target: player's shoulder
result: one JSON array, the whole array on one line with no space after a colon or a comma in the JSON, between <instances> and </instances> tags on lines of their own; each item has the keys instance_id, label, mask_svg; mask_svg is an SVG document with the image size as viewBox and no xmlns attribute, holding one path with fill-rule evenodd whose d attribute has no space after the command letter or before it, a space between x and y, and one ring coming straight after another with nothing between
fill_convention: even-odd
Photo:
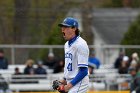
<instances>
[{"instance_id":1,"label":"player's shoulder","mask_svg":"<svg viewBox=\"0 0 140 93\"><path fill-rule=\"evenodd\" d=\"M79 37L75 45L76 46L78 47L76 48L84 48L82 49L87 48L88 48L87 42L81 37Z\"/></svg>"},{"instance_id":2,"label":"player's shoulder","mask_svg":"<svg viewBox=\"0 0 140 93\"><path fill-rule=\"evenodd\" d=\"M75 45L77 48L79 52L86 53L87 56L89 52L89 48L86 41L81 37L79 37L78 41L77 39L77 44Z\"/></svg>"},{"instance_id":3,"label":"player's shoulder","mask_svg":"<svg viewBox=\"0 0 140 93\"><path fill-rule=\"evenodd\" d=\"M77 43L80 45L87 44L87 42L81 37L80 37L77 39Z\"/></svg>"}]
</instances>

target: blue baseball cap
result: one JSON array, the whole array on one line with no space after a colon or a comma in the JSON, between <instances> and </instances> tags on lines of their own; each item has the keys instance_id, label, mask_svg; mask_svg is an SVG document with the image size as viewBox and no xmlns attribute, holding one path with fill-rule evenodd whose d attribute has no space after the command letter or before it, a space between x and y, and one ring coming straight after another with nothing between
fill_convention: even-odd
<instances>
[{"instance_id":1,"label":"blue baseball cap","mask_svg":"<svg viewBox=\"0 0 140 93\"><path fill-rule=\"evenodd\" d=\"M78 28L78 21L74 18L70 17L66 17L68 18L65 18L63 22L59 24L58 25L58 26L63 27L63 26L70 27L74 27Z\"/></svg>"}]
</instances>

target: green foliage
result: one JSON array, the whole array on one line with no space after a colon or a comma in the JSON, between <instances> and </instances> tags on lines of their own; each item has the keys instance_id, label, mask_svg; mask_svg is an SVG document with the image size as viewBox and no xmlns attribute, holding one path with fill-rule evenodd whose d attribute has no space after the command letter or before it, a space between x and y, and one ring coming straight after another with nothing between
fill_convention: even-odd
<instances>
[{"instance_id":1,"label":"green foliage","mask_svg":"<svg viewBox=\"0 0 140 93\"><path fill-rule=\"evenodd\" d=\"M123 39L122 40L121 44L124 45L140 45L140 15L139 15L136 20L137 21L133 22L131 26L129 27L128 32L126 32ZM126 52L129 56L130 55L134 52L136 52L140 53L140 50L138 49L127 49Z\"/></svg>"},{"instance_id":2,"label":"green foliage","mask_svg":"<svg viewBox=\"0 0 140 93\"><path fill-rule=\"evenodd\" d=\"M128 32L125 33L124 38L122 41L122 44L131 45L140 45L140 35L139 37L140 33L140 14L137 19L134 23L131 23L133 24L129 27Z\"/></svg>"},{"instance_id":3,"label":"green foliage","mask_svg":"<svg viewBox=\"0 0 140 93\"><path fill-rule=\"evenodd\" d=\"M123 7L122 0L109 0L109 1L104 3L102 6L103 7Z\"/></svg>"},{"instance_id":4,"label":"green foliage","mask_svg":"<svg viewBox=\"0 0 140 93\"><path fill-rule=\"evenodd\" d=\"M124 0L112 0L112 6L115 7L122 7L123 6L122 1Z\"/></svg>"},{"instance_id":5,"label":"green foliage","mask_svg":"<svg viewBox=\"0 0 140 93\"><path fill-rule=\"evenodd\" d=\"M102 7L109 7L107 8L111 7L118 8L120 7L124 7L124 0L110 0L110 1L103 4ZM139 8L140 6L140 0L130 0L130 4L129 7L135 8Z\"/></svg>"},{"instance_id":6,"label":"green foliage","mask_svg":"<svg viewBox=\"0 0 140 93\"><path fill-rule=\"evenodd\" d=\"M50 33L48 33L48 34L44 40L43 44L48 45L63 45L65 42L65 40L63 39L60 27L58 27L58 24L63 20L62 17L63 16L59 16L54 24L52 25ZM40 52L40 58L43 59L44 59L49 51L48 49L41 49ZM62 57L63 55L63 51L61 50L62 51L59 50L54 51L57 52L55 53L60 55L56 55Z\"/></svg>"},{"instance_id":7,"label":"green foliage","mask_svg":"<svg viewBox=\"0 0 140 93\"><path fill-rule=\"evenodd\" d=\"M135 8L139 8L140 6L140 0L131 0L132 2L132 7Z\"/></svg>"},{"instance_id":8,"label":"green foliage","mask_svg":"<svg viewBox=\"0 0 140 93\"><path fill-rule=\"evenodd\" d=\"M5 43L5 44L10 43L11 43L12 38L11 38L10 34L11 35L13 31L12 29L13 21L12 23L13 20L14 10L13 6L14 4L12 0L0 0L0 42L1 40L0 44ZM6 40L4 39L7 39L7 36L9 40L4 41Z\"/></svg>"},{"instance_id":9,"label":"green foliage","mask_svg":"<svg viewBox=\"0 0 140 93\"><path fill-rule=\"evenodd\" d=\"M64 43L64 39L63 39L60 27L58 27L58 25L63 19L62 18L58 18L54 24L52 25L51 30L48 36L47 40L44 41L46 41L45 44L54 45L63 45ZM60 21L60 19L61 19L61 20Z\"/></svg>"}]
</instances>

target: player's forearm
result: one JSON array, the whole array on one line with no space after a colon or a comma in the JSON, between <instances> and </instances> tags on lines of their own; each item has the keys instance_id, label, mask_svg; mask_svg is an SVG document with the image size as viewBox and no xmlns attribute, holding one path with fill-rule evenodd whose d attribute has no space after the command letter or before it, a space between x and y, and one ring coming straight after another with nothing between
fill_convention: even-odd
<instances>
[{"instance_id":1,"label":"player's forearm","mask_svg":"<svg viewBox=\"0 0 140 93\"><path fill-rule=\"evenodd\" d=\"M88 73L88 68L86 67L81 67L79 70L78 74L76 76L71 82L72 85L74 86L75 85L83 79Z\"/></svg>"},{"instance_id":2,"label":"player's forearm","mask_svg":"<svg viewBox=\"0 0 140 93\"><path fill-rule=\"evenodd\" d=\"M66 92L68 91L75 85L85 77L88 73L88 69L85 67L81 67L78 74L76 76L73 80L66 85L65 84L64 88ZM65 80L64 79L64 81L65 81Z\"/></svg>"}]
</instances>

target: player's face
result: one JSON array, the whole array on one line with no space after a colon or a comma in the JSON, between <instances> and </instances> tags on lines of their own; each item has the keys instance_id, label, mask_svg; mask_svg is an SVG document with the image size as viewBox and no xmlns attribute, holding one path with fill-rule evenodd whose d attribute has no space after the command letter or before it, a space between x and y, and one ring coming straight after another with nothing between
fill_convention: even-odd
<instances>
[{"instance_id":1,"label":"player's face","mask_svg":"<svg viewBox=\"0 0 140 93\"><path fill-rule=\"evenodd\" d=\"M61 30L63 34L63 38L64 36L65 40L69 40L73 38L75 35L75 29L77 28L67 27L61 27Z\"/></svg>"}]
</instances>

